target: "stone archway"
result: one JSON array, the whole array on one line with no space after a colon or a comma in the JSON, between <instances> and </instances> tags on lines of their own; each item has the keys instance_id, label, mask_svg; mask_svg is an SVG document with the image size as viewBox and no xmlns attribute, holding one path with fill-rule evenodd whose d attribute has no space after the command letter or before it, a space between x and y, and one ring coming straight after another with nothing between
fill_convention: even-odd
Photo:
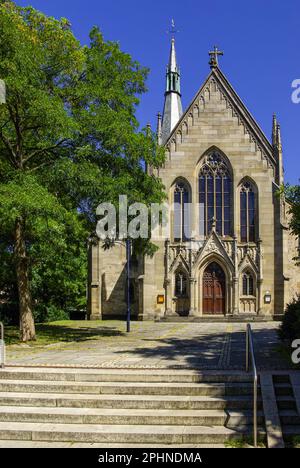
<instances>
[{"instance_id":1,"label":"stone archway","mask_svg":"<svg viewBox=\"0 0 300 468\"><path fill-rule=\"evenodd\" d=\"M204 271L202 281L202 313L206 315L225 315L226 311L226 277L223 268L217 262L213 261L209 263Z\"/></svg>"}]
</instances>

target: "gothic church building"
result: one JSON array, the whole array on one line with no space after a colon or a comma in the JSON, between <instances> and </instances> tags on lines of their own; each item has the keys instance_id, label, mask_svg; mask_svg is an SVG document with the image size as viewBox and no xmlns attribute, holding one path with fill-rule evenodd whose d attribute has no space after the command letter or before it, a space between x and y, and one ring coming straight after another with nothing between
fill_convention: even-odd
<instances>
[{"instance_id":1,"label":"gothic church building","mask_svg":"<svg viewBox=\"0 0 300 468\"><path fill-rule=\"evenodd\" d=\"M170 211L171 235L169 239L156 242L158 249L153 257L131 258L130 292L132 316L140 320L185 317L190 320L237 320L241 319L272 320L283 313L285 306L300 290L300 269L292 259L298 254L299 242L288 229L289 213L288 201L278 195L278 190L284 179L283 162L280 128L274 115L271 142L265 135L219 68L218 57L221 53L216 48L210 54L210 74L184 113L181 105L180 74L176 59L175 41L173 37L169 59L163 116L158 115L158 138L166 153L165 165L157 171L150 167L146 169L161 178L166 190L170 207L175 201L177 209ZM88 317L94 319L124 317L126 313L126 248L116 244L112 249L103 250L102 242L90 246L90 265L88 295L89 302ZM191 203L193 208L187 214L184 208L185 203ZM192 235L187 235L187 223Z\"/></svg>"}]
</instances>

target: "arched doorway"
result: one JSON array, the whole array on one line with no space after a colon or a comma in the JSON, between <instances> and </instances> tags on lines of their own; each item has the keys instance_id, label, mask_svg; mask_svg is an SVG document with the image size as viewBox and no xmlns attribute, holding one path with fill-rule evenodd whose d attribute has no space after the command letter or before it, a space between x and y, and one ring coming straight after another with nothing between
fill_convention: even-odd
<instances>
[{"instance_id":1,"label":"arched doorway","mask_svg":"<svg viewBox=\"0 0 300 468\"><path fill-rule=\"evenodd\" d=\"M203 314L225 314L225 301L226 281L225 274L223 270L220 265L216 262L211 262L207 267L204 272L203 277Z\"/></svg>"}]
</instances>

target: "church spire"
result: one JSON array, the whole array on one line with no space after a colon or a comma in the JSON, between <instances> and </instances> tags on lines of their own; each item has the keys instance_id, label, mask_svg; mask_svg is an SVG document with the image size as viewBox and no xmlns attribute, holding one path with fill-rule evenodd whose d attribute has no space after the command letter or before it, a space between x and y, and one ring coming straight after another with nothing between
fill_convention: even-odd
<instances>
[{"instance_id":1,"label":"church spire","mask_svg":"<svg viewBox=\"0 0 300 468\"><path fill-rule=\"evenodd\" d=\"M172 30L173 36L171 41L171 45L169 61L167 68L166 77L166 85L164 109L163 113L162 128L162 143L164 144L173 129L181 117L182 115L181 91L180 86L180 71L177 62L175 46L174 30L175 26L172 20Z\"/></svg>"}]
</instances>

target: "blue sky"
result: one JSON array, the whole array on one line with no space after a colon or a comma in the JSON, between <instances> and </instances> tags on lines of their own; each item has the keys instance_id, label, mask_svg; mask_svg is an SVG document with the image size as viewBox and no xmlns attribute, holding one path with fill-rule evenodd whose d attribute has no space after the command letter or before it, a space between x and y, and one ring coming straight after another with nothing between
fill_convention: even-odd
<instances>
[{"instance_id":1,"label":"blue sky","mask_svg":"<svg viewBox=\"0 0 300 468\"><path fill-rule=\"evenodd\" d=\"M199 0L154 0L146 2L139 0L18 0L16 3L22 6L30 4L48 14L57 17L66 17L71 21L73 30L82 43L88 43L88 33L93 25L99 25L106 39L119 41L121 48L150 69L147 94L143 96L138 112L138 117L142 127L149 121L155 128L157 111L162 111L165 73L171 39L166 33L173 16L180 32L176 40L177 55L182 74L182 97L185 108L209 73L208 52L215 43L224 51L224 57L220 59L220 67L269 138L271 133L272 113L276 112L281 125L284 150L285 180L296 184L300 176L300 104L293 104L291 100L291 84L294 79L300 79L300 5L298 0L252 0L248 2L237 0L217 0L206 2Z\"/></svg>"}]
</instances>

